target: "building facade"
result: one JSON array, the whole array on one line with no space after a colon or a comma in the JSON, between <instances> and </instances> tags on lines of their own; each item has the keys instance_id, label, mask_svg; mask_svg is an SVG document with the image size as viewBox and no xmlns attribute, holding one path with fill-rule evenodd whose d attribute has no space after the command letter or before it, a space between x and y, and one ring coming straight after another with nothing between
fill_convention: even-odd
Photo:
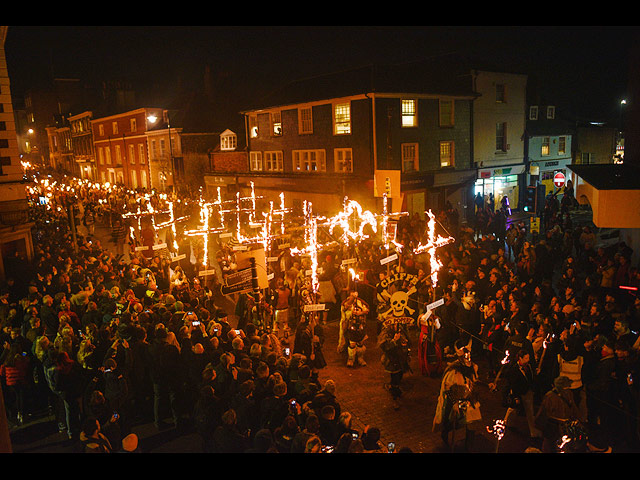
<instances>
[{"instance_id":1,"label":"building facade","mask_svg":"<svg viewBox=\"0 0 640 480\"><path fill-rule=\"evenodd\" d=\"M473 149L474 161L477 168L477 177L474 194L480 193L484 197L486 202L491 194L495 200L495 205L499 206L503 196L507 196L512 209L518 208L522 188L525 186L524 140L527 98L527 74L499 72L478 69L473 71L473 85L479 96L474 103L473 124Z\"/></svg>"},{"instance_id":2,"label":"building facade","mask_svg":"<svg viewBox=\"0 0 640 480\"><path fill-rule=\"evenodd\" d=\"M102 183L119 184L131 189L152 189L148 146L147 141L147 131L151 130L158 120L162 118L162 109L156 108L141 108L119 114L93 119L91 123L96 159L97 180Z\"/></svg>"},{"instance_id":3,"label":"building facade","mask_svg":"<svg viewBox=\"0 0 640 480\"><path fill-rule=\"evenodd\" d=\"M462 192L471 191L476 174L471 164L471 104L475 97L467 82L433 82L441 70L421 71L420 80L404 71L366 68L289 84L269 105L244 111L247 152L245 161L239 156L234 163L212 162L212 170L207 177L208 189L232 183L242 187L253 181L257 194L274 200L283 192L289 207L300 208L305 199L313 204L314 213L332 213L341 209L345 197L355 200L366 208L380 211L383 193L387 193L394 211L403 210L422 215L426 209L439 209L452 199L459 208L467 198Z\"/></svg>"},{"instance_id":4,"label":"building facade","mask_svg":"<svg viewBox=\"0 0 640 480\"><path fill-rule=\"evenodd\" d=\"M6 60L4 48L8 26L0 26L0 279L4 279L10 276L16 278L29 273L25 265L33 259L33 247L31 231L33 223L29 221L28 205L26 195L23 170L20 161L13 108L11 98L10 80Z\"/></svg>"},{"instance_id":5,"label":"building facade","mask_svg":"<svg viewBox=\"0 0 640 480\"><path fill-rule=\"evenodd\" d=\"M571 122L565 121L559 113L555 105L530 105L527 120L527 126L525 140L526 161L528 165L529 180L528 185L534 186L539 184L544 186L545 194L557 193L562 187L554 186L554 178L557 173L561 173L568 179L571 173L568 167L573 161L573 149L574 127Z\"/></svg>"},{"instance_id":6,"label":"building facade","mask_svg":"<svg viewBox=\"0 0 640 480\"><path fill-rule=\"evenodd\" d=\"M79 114L68 117L71 139L71 148L73 155L73 159L76 165L80 178L93 181L97 180L95 160L95 152L91 122L94 114L90 111L86 111Z\"/></svg>"}]
</instances>

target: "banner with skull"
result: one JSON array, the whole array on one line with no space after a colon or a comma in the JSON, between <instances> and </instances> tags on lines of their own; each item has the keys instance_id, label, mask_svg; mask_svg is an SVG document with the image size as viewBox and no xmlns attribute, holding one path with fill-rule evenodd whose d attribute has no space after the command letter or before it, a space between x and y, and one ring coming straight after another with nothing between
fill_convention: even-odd
<instances>
[{"instance_id":1,"label":"banner with skull","mask_svg":"<svg viewBox=\"0 0 640 480\"><path fill-rule=\"evenodd\" d=\"M411 297L417 293L417 286L420 279L417 275L412 274L399 270L397 265L383 280L376 285L376 296L378 304L378 314L384 325L397 324L412 324L415 320L413 316L416 310L409 305L415 301Z\"/></svg>"}]
</instances>

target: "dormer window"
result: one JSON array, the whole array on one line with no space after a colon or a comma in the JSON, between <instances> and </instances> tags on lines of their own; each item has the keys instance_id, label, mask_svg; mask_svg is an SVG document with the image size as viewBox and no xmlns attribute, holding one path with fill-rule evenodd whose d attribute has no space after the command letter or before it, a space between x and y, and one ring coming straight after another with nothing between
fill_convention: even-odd
<instances>
[{"instance_id":1,"label":"dormer window","mask_svg":"<svg viewBox=\"0 0 640 480\"><path fill-rule=\"evenodd\" d=\"M227 151L231 151L237 149L237 136L233 131L227 130L221 134L220 139L221 150Z\"/></svg>"}]
</instances>

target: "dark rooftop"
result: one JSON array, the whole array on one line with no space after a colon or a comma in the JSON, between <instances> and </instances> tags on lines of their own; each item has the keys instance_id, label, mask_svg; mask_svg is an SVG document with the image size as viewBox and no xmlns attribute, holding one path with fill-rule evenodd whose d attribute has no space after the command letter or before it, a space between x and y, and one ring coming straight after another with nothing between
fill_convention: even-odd
<instances>
[{"instance_id":1,"label":"dark rooftop","mask_svg":"<svg viewBox=\"0 0 640 480\"><path fill-rule=\"evenodd\" d=\"M586 182L599 190L631 190L640 189L640 167L633 164L624 163L622 164L613 164L569 165L568 167Z\"/></svg>"}]
</instances>

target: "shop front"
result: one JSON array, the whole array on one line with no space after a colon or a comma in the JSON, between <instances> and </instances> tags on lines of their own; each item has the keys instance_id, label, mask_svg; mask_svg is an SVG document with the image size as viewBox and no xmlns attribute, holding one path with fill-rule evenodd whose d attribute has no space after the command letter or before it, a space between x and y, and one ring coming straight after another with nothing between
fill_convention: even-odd
<instances>
[{"instance_id":1,"label":"shop front","mask_svg":"<svg viewBox=\"0 0 640 480\"><path fill-rule=\"evenodd\" d=\"M529 173L531 177L531 183L534 184L538 182L545 187L545 196L559 191L558 187L554 186L554 178L556 173L560 172L564 174L565 178L569 178L571 172L568 167L571 163L571 158L564 158L566 159L561 159L546 161L535 161L530 163L529 169Z\"/></svg>"},{"instance_id":2,"label":"shop front","mask_svg":"<svg viewBox=\"0 0 640 480\"><path fill-rule=\"evenodd\" d=\"M480 194L484 199L485 205L489 204L491 198L494 198L494 209L500 208L502 198L506 196L508 199L510 208L513 210L518 209L520 190L520 179L525 170L525 164L513 165L479 169L474 189L474 195Z\"/></svg>"}]
</instances>

